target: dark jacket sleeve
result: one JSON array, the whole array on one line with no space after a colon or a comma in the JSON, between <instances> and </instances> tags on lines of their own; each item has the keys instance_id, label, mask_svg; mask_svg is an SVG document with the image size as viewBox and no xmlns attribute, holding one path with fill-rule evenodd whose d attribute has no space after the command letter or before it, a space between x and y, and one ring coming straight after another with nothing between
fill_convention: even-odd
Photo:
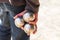
<instances>
[{"instance_id":1,"label":"dark jacket sleeve","mask_svg":"<svg viewBox=\"0 0 60 40\"><path fill-rule=\"evenodd\" d=\"M33 12L36 13L38 12L40 3L39 4L39 0L24 0L26 1L26 5L25 9Z\"/></svg>"}]
</instances>

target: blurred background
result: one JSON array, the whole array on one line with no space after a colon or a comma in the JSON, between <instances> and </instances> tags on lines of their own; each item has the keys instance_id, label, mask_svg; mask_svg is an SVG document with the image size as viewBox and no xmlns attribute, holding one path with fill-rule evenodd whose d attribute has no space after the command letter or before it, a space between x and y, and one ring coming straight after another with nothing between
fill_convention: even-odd
<instances>
[{"instance_id":1,"label":"blurred background","mask_svg":"<svg viewBox=\"0 0 60 40\"><path fill-rule=\"evenodd\" d=\"M33 35L34 34L31 34L30 39L31 40L60 40L60 0L39 0L40 2L40 6L38 16L38 22L37 23L38 29L37 33Z\"/></svg>"}]
</instances>

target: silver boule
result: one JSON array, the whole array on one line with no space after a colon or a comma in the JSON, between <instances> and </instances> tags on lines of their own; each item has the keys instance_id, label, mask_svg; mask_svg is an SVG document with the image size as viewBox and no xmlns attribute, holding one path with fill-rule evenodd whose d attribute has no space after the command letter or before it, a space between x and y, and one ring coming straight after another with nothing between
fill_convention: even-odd
<instances>
[{"instance_id":1,"label":"silver boule","mask_svg":"<svg viewBox=\"0 0 60 40\"><path fill-rule=\"evenodd\" d=\"M25 24L24 29L25 32L28 33L32 33L34 30L34 26L29 24Z\"/></svg>"},{"instance_id":2,"label":"silver boule","mask_svg":"<svg viewBox=\"0 0 60 40\"><path fill-rule=\"evenodd\" d=\"M26 12L23 16L24 21L29 22L29 21L33 21L35 19L35 15L32 13L27 12L27 14Z\"/></svg>"},{"instance_id":3,"label":"silver boule","mask_svg":"<svg viewBox=\"0 0 60 40\"><path fill-rule=\"evenodd\" d=\"M16 18L14 22L15 22L15 25L19 28L23 26L24 24L24 20L20 18Z\"/></svg>"}]
</instances>

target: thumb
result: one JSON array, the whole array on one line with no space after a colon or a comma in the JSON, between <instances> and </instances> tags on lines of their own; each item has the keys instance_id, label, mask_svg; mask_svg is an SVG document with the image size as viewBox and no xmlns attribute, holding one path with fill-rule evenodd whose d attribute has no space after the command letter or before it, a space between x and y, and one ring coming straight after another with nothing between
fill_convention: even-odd
<instances>
[{"instance_id":1,"label":"thumb","mask_svg":"<svg viewBox=\"0 0 60 40\"><path fill-rule=\"evenodd\" d=\"M36 24L33 32L34 35L37 31L37 26Z\"/></svg>"},{"instance_id":2,"label":"thumb","mask_svg":"<svg viewBox=\"0 0 60 40\"><path fill-rule=\"evenodd\" d=\"M17 16L13 17L15 19L19 16L15 15Z\"/></svg>"}]
</instances>

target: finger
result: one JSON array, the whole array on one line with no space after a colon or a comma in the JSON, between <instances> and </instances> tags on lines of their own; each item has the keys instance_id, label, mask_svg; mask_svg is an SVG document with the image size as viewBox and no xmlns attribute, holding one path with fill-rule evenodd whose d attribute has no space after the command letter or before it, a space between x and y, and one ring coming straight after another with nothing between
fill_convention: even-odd
<instances>
[{"instance_id":1,"label":"finger","mask_svg":"<svg viewBox=\"0 0 60 40\"><path fill-rule=\"evenodd\" d=\"M15 15L17 16L13 17L15 19L19 16Z\"/></svg>"},{"instance_id":2,"label":"finger","mask_svg":"<svg viewBox=\"0 0 60 40\"><path fill-rule=\"evenodd\" d=\"M35 13L35 18L34 22L36 23L38 20L38 13Z\"/></svg>"},{"instance_id":3,"label":"finger","mask_svg":"<svg viewBox=\"0 0 60 40\"><path fill-rule=\"evenodd\" d=\"M33 33L34 35L37 31L37 25L35 25L35 29L34 29Z\"/></svg>"},{"instance_id":4,"label":"finger","mask_svg":"<svg viewBox=\"0 0 60 40\"><path fill-rule=\"evenodd\" d=\"M29 24L31 24L35 25L37 23L33 22L29 22Z\"/></svg>"}]
</instances>

